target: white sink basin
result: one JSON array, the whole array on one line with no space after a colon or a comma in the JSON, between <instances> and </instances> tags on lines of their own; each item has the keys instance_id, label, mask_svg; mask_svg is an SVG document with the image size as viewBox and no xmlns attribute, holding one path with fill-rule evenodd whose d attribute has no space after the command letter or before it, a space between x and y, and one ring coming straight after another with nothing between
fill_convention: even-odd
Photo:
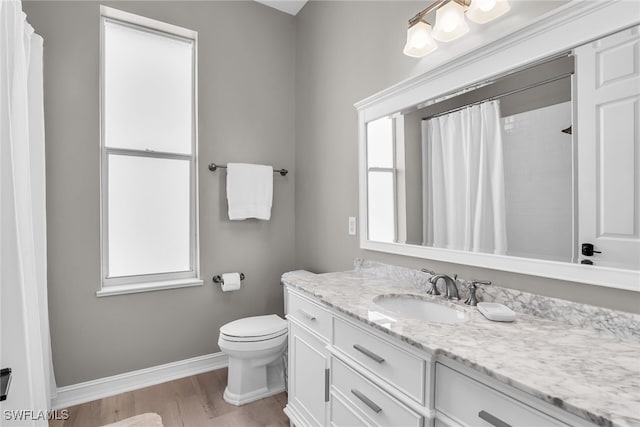
<instances>
[{"instance_id":1,"label":"white sink basin","mask_svg":"<svg viewBox=\"0 0 640 427\"><path fill-rule=\"evenodd\" d=\"M382 295L375 298L373 306L369 311L378 310L387 317L407 318L423 320L430 322L453 324L467 322L470 317L469 313L460 309L437 303L411 295Z\"/></svg>"}]
</instances>

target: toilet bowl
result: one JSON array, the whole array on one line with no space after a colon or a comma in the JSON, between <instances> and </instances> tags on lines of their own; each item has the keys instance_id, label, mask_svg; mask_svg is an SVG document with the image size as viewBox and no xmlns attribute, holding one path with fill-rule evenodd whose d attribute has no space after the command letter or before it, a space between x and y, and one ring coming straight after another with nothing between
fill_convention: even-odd
<instances>
[{"instance_id":1,"label":"toilet bowl","mask_svg":"<svg viewBox=\"0 0 640 427\"><path fill-rule=\"evenodd\" d=\"M223 397L225 401L238 406L285 391L283 355L287 342L287 321L276 315L265 315L249 317L233 321L224 325L220 329L218 344L221 351L228 356L228 381Z\"/></svg>"}]
</instances>

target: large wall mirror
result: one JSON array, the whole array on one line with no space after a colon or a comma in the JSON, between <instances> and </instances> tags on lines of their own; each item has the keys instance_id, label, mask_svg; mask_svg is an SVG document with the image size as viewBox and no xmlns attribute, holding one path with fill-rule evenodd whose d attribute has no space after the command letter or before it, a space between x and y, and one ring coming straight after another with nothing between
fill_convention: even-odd
<instances>
[{"instance_id":1,"label":"large wall mirror","mask_svg":"<svg viewBox=\"0 0 640 427\"><path fill-rule=\"evenodd\" d=\"M361 233L361 247L370 249L640 291L640 37L637 22L630 26L622 18L614 33L594 34L583 28L579 39L561 36L559 45L550 50L532 33L525 41L536 45L540 58L511 68L491 66L491 56L458 67L416 79L357 105L360 119L361 223L366 226ZM557 33L569 30L560 24L570 10L558 12ZM493 53L494 63L509 64L504 52ZM472 79L475 69L492 77L480 80ZM588 10L580 17L587 26Z\"/></svg>"}]
</instances>

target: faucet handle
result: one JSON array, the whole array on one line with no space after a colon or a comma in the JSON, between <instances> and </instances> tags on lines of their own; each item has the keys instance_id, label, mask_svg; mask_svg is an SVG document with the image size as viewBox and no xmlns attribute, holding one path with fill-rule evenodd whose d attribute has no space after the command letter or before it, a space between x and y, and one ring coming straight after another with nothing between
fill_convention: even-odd
<instances>
[{"instance_id":1,"label":"faucet handle","mask_svg":"<svg viewBox=\"0 0 640 427\"><path fill-rule=\"evenodd\" d=\"M477 285L481 285L485 286L487 285L491 285L491 281L472 280L469 285L468 287L469 291L469 295L468 297L464 302L465 304L473 306L476 306L478 302L476 295Z\"/></svg>"},{"instance_id":2,"label":"faucet handle","mask_svg":"<svg viewBox=\"0 0 640 427\"><path fill-rule=\"evenodd\" d=\"M437 284L436 283L431 281L431 278L429 278L430 287L429 288L426 292L427 294L432 295L440 295L440 293L437 288ZM430 270L425 268L423 268L420 270L424 273L430 274L432 278L436 275L435 271Z\"/></svg>"},{"instance_id":3,"label":"faucet handle","mask_svg":"<svg viewBox=\"0 0 640 427\"><path fill-rule=\"evenodd\" d=\"M469 286L475 288L477 284L478 285L482 285L485 286L490 285L493 283L490 281L472 280Z\"/></svg>"},{"instance_id":4,"label":"faucet handle","mask_svg":"<svg viewBox=\"0 0 640 427\"><path fill-rule=\"evenodd\" d=\"M437 295L435 296L441 295L437 287L437 281L429 281L430 285L430 288L425 292L429 295Z\"/></svg>"},{"instance_id":5,"label":"faucet handle","mask_svg":"<svg viewBox=\"0 0 640 427\"><path fill-rule=\"evenodd\" d=\"M427 280L430 285L430 286L426 293L430 295L436 295L436 296L441 294L438 289L437 286L437 282L440 276L436 276L435 272L426 269L422 269L423 272L431 274L431 277Z\"/></svg>"}]
</instances>

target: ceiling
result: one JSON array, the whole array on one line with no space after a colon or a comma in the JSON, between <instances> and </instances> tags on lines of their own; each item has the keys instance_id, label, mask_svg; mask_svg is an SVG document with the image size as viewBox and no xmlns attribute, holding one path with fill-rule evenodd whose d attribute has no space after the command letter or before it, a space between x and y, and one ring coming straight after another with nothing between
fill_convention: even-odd
<instances>
[{"instance_id":1,"label":"ceiling","mask_svg":"<svg viewBox=\"0 0 640 427\"><path fill-rule=\"evenodd\" d=\"M254 0L263 4L294 16L298 13L307 2L307 0Z\"/></svg>"}]
</instances>

